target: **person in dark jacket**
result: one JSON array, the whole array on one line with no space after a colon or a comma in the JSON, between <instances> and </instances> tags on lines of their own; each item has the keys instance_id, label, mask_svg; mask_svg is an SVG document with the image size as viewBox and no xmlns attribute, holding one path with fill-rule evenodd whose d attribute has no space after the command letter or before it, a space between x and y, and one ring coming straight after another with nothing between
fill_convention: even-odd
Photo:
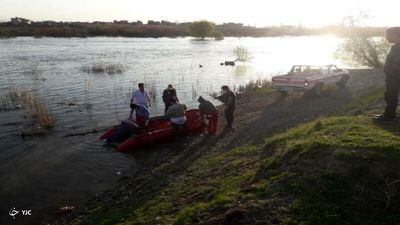
<instances>
[{"instance_id":1,"label":"person in dark jacket","mask_svg":"<svg viewBox=\"0 0 400 225\"><path fill-rule=\"evenodd\" d=\"M166 113L168 109L171 105L171 100L174 98L178 103L179 101L175 88L170 84L169 84L167 88L163 92L162 98L165 105L165 113Z\"/></svg>"},{"instance_id":2,"label":"person in dark jacket","mask_svg":"<svg viewBox=\"0 0 400 225\"><path fill-rule=\"evenodd\" d=\"M386 102L386 106L384 114L373 117L374 120L381 122L393 122L396 117L396 111L398 103L398 97L400 89L400 27L392 27L386 31L386 38L390 44L394 44L391 49L387 57L386 62L384 67L384 71L386 75L386 90L384 96Z\"/></svg>"},{"instance_id":3,"label":"person in dark jacket","mask_svg":"<svg viewBox=\"0 0 400 225\"><path fill-rule=\"evenodd\" d=\"M234 112L236 108L236 96L234 92L230 90L231 89L227 86L225 85L221 87L223 93L222 95L217 97L217 98L225 104L225 108L224 112L227 123L226 127L224 128L229 129L231 130L234 119Z\"/></svg>"},{"instance_id":4,"label":"person in dark jacket","mask_svg":"<svg viewBox=\"0 0 400 225\"><path fill-rule=\"evenodd\" d=\"M203 118L204 122L207 126L207 130L208 134L215 134L217 130L218 124L218 115L219 117L218 111L214 105L209 101L205 100L201 95L198 99L199 105L200 116Z\"/></svg>"},{"instance_id":5,"label":"person in dark jacket","mask_svg":"<svg viewBox=\"0 0 400 225\"><path fill-rule=\"evenodd\" d=\"M133 135L139 134L140 130L140 126L137 123L133 117L128 117L127 119L123 120L119 126L115 128L115 130L106 140L106 144L110 144L115 143L122 142Z\"/></svg>"}]
</instances>

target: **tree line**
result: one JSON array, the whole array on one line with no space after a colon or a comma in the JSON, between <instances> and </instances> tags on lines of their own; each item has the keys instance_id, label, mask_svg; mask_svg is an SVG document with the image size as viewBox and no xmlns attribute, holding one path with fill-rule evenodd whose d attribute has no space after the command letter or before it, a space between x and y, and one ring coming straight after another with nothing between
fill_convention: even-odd
<instances>
[{"instance_id":1,"label":"tree line","mask_svg":"<svg viewBox=\"0 0 400 225\"><path fill-rule=\"evenodd\" d=\"M361 32L354 32L354 29L362 30L362 33L366 33L370 36L382 36L386 28L382 27L367 27L351 28L339 26L329 26L318 28L307 28L300 26L285 26L267 27L261 28L232 23L218 25L208 21L203 20L190 23L174 24L176 23L151 23L147 24L135 23L68 23L56 22L24 24L0 23L0 37L13 37L22 36L45 37L90 37L99 36L122 37L182 37L191 36L198 37L202 39L209 38L223 39L223 37L265 37L288 36L323 35L329 34L346 37L351 36Z\"/></svg>"}]
</instances>

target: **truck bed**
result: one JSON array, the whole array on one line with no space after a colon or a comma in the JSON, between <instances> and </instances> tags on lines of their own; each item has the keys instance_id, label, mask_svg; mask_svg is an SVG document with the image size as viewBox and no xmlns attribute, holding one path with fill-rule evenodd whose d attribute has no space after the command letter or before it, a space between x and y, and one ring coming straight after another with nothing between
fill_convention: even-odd
<instances>
[{"instance_id":1,"label":"truck bed","mask_svg":"<svg viewBox=\"0 0 400 225\"><path fill-rule=\"evenodd\" d=\"M274 80L288 80L286 79L293 80L308 80L320 77L321 75L322 74L318 74L300 73L290 74L291 73L283 75L282 75L274 77Z\"/></svg>"}]
</instances>

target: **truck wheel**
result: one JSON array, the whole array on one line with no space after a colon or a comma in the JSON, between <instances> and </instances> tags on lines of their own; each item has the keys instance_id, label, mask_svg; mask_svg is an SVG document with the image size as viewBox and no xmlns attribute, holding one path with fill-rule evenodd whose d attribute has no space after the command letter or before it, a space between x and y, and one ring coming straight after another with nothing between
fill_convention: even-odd
<instances>
[{"instance_id":1,"label":"truck wheel","mask_svg":"<svg viewBox=\"0 0 400 225\"><path fill-rule=\"evenodd\" d=\"M337 87L338 86L341 88L345 88L349 79L349 76L348 75L344 75L345 76L342 76L341 80L337 83Z\"/></svg>"},{"instance_id":2,"label":"truck wheel","mask_svg":"<svg viewBox=\"0 0 400 225\"><path fill-rule=\"evenodd\" d=\"M321 96L322 94L323 83L318 83L312 90L314 95L317 96Z\"/></svg>"}]
</instances>

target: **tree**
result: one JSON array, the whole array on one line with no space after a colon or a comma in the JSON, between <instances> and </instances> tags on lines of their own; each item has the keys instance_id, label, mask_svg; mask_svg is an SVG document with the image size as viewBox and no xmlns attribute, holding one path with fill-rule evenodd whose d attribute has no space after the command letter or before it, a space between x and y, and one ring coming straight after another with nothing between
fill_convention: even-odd
<instances>
[{"instance_id":1,"label":"tree","mask_svg":"<svg viewBox=\"0 0 400 225\"><path fill-rule=\"evenodd\" d=\"M352 36L344 39L343 43L339 47L339 48L336 52L336 57L353 64L361 66L366 66L372 68L379 68L383 67L385 58L389 49L389 43L382 37L372 37L367 33L366 29L359 29L360 27L365 25L365 21L369 18L368 14L361 13L356 17L351 16L344 18L342 26L353 32L352 33Z\"/></svg>"},{"instance_id":2,"label":"tree","mask_svg":"<svg viewBox=\"0 0 400 225\"><path fill-rule=\"evenodd\" d=\"M189 31L192 36L197 37L201 37L201 39L204 39L205 37L212 36L214 32L215 28L214 24L210 22L204 20L202 21L197 21L192 23L189 27Z\"/></svg>"},{"instance_id":3,"label":"tree","mask_svg":"<svg viewBox=\"0 0 400 225\"><path fill-rule=\"evenodd\" d=\"M224 39L224 35L222 31L218 30L215 30L213 35L216 41L217 40L223 40Z\"/></svg>"},{"instance_id":4,"label":"tree","mask_svg":"<svg viewBox=\"0 0 400 225\"><path fill-rule=\"evenodd\" d=\"M366 66L372 68L382 68L389 48L388 44L384 38L378 38L361 36L359 37L346 38L337 51L336 56L352 64L362 66Z\"/></svg>"}]
</instances>

